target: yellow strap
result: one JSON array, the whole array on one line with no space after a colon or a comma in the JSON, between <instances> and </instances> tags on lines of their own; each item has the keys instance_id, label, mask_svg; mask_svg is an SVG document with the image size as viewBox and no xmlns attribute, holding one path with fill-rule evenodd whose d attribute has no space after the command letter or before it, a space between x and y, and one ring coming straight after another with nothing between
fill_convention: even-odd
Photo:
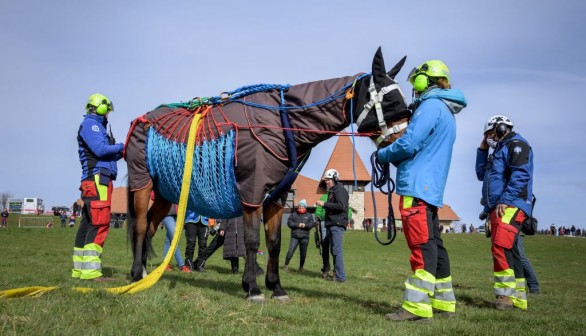
<instances>
[{"instance_id":1,"label":"yellow strap","mask_svg":"<svg viewBox=\"0 0 586 336\"><path fill-rule=\"evenodd\" d=\"M190 125L183 176L179 202L178 206L176 226L174 236L167 254L164 259L163 263L160 265L144 278L137 282L125 286L102 289L112 293L116 294L131 293L136 293L149 288L157 282L164 272L166 267L169 263L176 248L183 229L183 224L185 220L185 215L188 199L192 173L193 154L195 146L196 135L203 113L195 115ZM43 287L37 286L35 287L27 287L0 291L0 298L5 298L25 296L38 296L59 287ZM74 287L73 290L84 293L101 289L82 287Z\"/></svg>"}]
</instances>

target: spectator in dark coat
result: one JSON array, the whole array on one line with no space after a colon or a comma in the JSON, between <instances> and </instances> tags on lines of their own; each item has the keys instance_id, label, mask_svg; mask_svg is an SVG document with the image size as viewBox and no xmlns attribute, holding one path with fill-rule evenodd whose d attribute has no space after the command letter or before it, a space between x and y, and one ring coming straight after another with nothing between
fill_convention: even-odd
<instances>
[{"instance_id":1,"label":"spectator in dark coat","mask_svg":"<svg viewBox=\"0 0 586 336\"><path fill-rule=\"evenodd\" d=\"M244 257L246 251L244 241L244 226L242 217L236 217L238 218L226 219L218 219L214 227L209 233L215 236L211 243L207 247L205 255L205 260L209 259L216 250L223 246L224 246L223 255L223 260L229 260L231 264L231 271L234 275L239 272L239 257ZM265 272L264 271L255 259L257 277Z\"/></svg>"},{"instance_id":2,"label":"spectator in dark coat","mask_svg":"<svg viewBox=\"0 0 586 336\"><path fill-rule=\"evenodd\" d=\"M303 267L305 262L307 250L309 243L311 229L314 225L314 219L312 215L306 211L307 203L305 199L302 199L298 204L296 212L292 213L288 220L287 224L291 230L291 237L288 251L286 257L284 268L285 270L289 269L289 263L298 245L300 246L300 258L299 271L303 271Z\"/></svg>"}]
</instances>

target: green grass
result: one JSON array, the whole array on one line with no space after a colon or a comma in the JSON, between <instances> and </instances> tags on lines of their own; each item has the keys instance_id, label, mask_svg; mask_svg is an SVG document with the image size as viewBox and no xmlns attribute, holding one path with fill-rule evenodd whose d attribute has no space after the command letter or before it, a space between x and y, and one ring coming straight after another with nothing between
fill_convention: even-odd
<instances>
[{"instance_id":1,"label":"green grass","mask_svg":"<svg viewBox=\"0 0 586 336\"><path fill-rule=\"evenodd\" d=\"M529 310L497 311L488 306L492 298L492 265L489 240L482 235L459 234L443 235L451 257L453 281L458 302L456 319L436 319L428 323L394 323L383 320L383 316L401 306L404 280L411 275L408 250L402 234L390 248L377 245L372 234L350 231L346 233L344 245L348 283L337 284L320 279L321 258L311 241L304 273L281 273L281 280L291 299L291 303L281 304L271 301L264 305L251 304L244 300L240 275L229 274L229 262L222 260L220 250L209 260L206 273L167 272L151 289L136 294L115 295L100 291L83 294L71 290L72 286L84 286L97 288L114 287L128 284L131 255L124 229L112 229L104 247L104 274L117 278L113 283L90 283L70 278L71 252L76 229L20 229L14 227L0 230L0 290L32 286L59 286L58 290L36 297L0 299L0 335L325 335L582 335L586 329L586 269L584 263L586 255L586 239L539 236L526 238L526 250L539 276L542 295L529 297ZM153 268L161 262L164 235L160 232L155 236L154 244L159 256L150 261ZM290 230L283 228L282 265L287 248ZM298 251L290 265L295 271L298 264ZM264 288L264 279L258 279L265 294L269 298L271 293ZM261 264L266 264L267 253L259 256Z\"/></svg>"}]
</instances>

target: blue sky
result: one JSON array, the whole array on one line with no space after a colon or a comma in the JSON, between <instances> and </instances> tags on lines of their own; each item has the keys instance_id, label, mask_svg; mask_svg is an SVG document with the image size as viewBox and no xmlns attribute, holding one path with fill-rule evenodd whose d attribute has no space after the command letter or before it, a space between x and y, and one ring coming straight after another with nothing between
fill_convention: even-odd
<instances>
[{"instance_id":1,"label":"blue sky","mask_svg":"<svg viewBox=\"0 0 586 336\"><path fill-rule=\"evenodd\" d=\"M475 151L481 140L483 124L490 115L503 114L511 117L517 131L528 139L535 152L535 193L538 199L535 212L541 226L560 225L585 227L580 212L586 189L586 178L583 171L586 160L584 127L586 116L578 98L586 92L586 45L584 41L586 2L580 1L463 1L403 1L373 0L351 1L162 1L19 1L0 1L0 97L2 101L0 123L0 192L10 192L16 197L41 197L47 206L71 204L78 196L80 169L77 154L76 133L83 116L86 98L95 91L107 95L116 105L110 117L113 131L119 141L124 141L130 121L162 103L184 101L196 96L211 96L243 85L261 83L294 84L370 71L372 57L377 47L382 46L388 67L404 55L408 56L404 69L398 76L404 93L411 89L405 78L411 68L429 59L442 59L451 69L453 87L463 90L470 106L457 116L458 132L444 202L451 205L464 222L478 225L480 185L474 174ZM320 158L330 153L335 143L335 138L318 146L302 173L318 179L326 163ZM363 138L357 149L366 165L375 146ZM126 165L120 160L120 176L115 185L125 185Z\"/></svg>"}]
</instances>

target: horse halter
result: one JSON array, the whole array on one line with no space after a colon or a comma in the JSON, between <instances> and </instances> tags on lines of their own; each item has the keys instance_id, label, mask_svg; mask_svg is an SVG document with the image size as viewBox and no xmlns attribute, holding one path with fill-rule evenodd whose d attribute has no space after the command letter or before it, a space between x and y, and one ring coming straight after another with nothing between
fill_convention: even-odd
<instances>
[{"instance_id":1,"label":"horse halter","mask_svg":"<svg viewBox=\"0 0 586 336\"><path fill-rule=\"evenodd\" d=\"M383 113L381 104L386 94L394 90L398 90L402 97L405 98L399 86L396 82L382 88L377 92L373 77L370 78L369 90L370 96L370 101L366 103L357 120L355 121L359 128L360 125L374 106L375 108L378 124L381 130L381 135L376 139L377 146L388 139L391 135L399 132L408 127L408 122L404 122L398 125L394 125L390 128L388 128Z\"/></svg>"}]
</instances>

